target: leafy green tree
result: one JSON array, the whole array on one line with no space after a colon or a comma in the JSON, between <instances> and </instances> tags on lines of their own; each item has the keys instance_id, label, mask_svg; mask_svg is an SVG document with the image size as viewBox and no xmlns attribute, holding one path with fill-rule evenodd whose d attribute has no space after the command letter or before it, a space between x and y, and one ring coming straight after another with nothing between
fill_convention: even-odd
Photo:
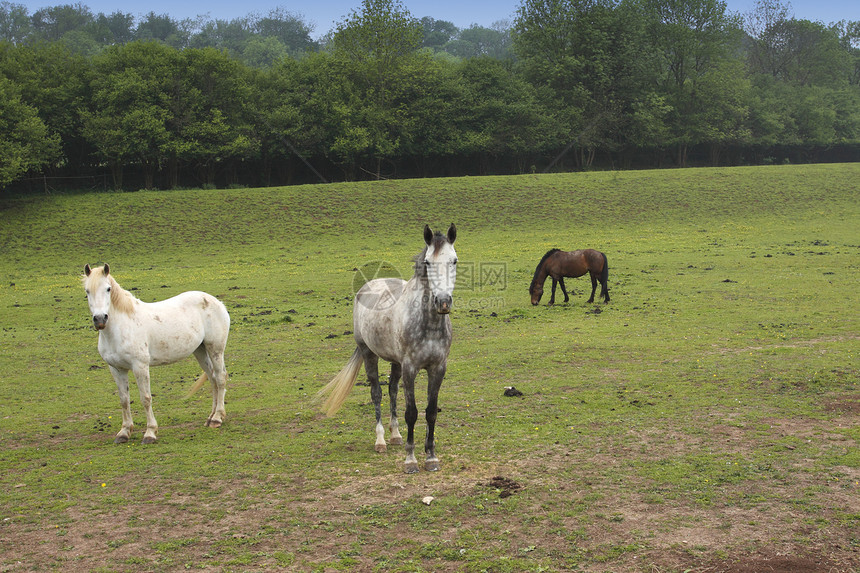
<instances>
[{"instance_id":1,"label":"leafy green tree","mask_svg":"<svg viewBox=\"0 0 860 573\"><path fill-rule=\"evenodd\" d=\"M29 171L38 169L47 164L58 160L60 154L59 137L51 134L34 109L21 101L20 94L11 81L0 75L0 189Z\"/></svg>"},{"instance_id":2,"label":"leafy green tree","mask_svg":"<svg viewBox=\"0 0 860 573\"><path fill-rule=\"evenodd\" d=\"M598 149L611 149L621 146L626 139L627 125L636 106L642 107L641 100L646 97L648 80L645 70L648 59L641 13L636 5L629 3L615 5L606 0L526 0L519 9L514 28L514 46L522 73L540 91L545 107L553 111L556 122L567 132L558 145L567 146L558 159L573 148L578 166L585 167L591 164Z\"/></svg>"},{"instance_id":3,"label":"leafy green tree","mask_svg":"<svg viewBox=\"0 0 860 573\"><path fill-rule=\"evenodd\" d=\"M516 158L518 172L525 172L531 163L529 158L546 151L545 142L557 140L560 136L558 127L540 103L535 88L512 72L510 66L499 60L487 57L481 57L462 61L457 71L463 88L451 116L459 144L455 150L458 154L481 158L485 172L491 159L506 157Z\"/></svg>"},{"instance_id":4,"label":"leafy green tree","mask_svg":"<svg viewBox=\"0 0 860 573\"><path fill-rule=\"evenodd\" d=\"M168 123L171 135L169 156L173 159L189 163L196 168L198 175L205 185L214 186L219 167L228 171L228 179L234 179L237 164L255 152L258 140L252 129L249 117L250 88L246 71L236 60L213 48L183 50L180 55L181 76L174 83Z\"/></svg>"},{"instance_id":5,"label":"leafy green tree","mask_svg":"<svg viewBox=\"0 0 860 573\"><path fill-rule=\"evenodd\" d=\"M345 163L355 167L362 158L374 159L376 176L380 178L382 161L396 154L398 149L400 124L398 120L399 111L394 104L395 82L400 78L403 66L419 47L422 39L422 27L397 0L363 0L361 11L353 13L338 25L332 40L335 56L345 62L350 78L359 92L354 101L357 105L338 139L334 143L332 150Z\"/></svg>"},{"instance_id":6,"label":"leafy green tree","mask_svg":"<svg viewBox=\"0 0 860 573\"><path fill-rule=\"evenodd\" d=\"M452 22L441 20L437 20L430 17L423 17L420 21L423 33L422 47L429 48L435 51L442 50L445 45L456 37L459 30Z\"/></svg>"},{"instance_id":7,"label":"leafy green tree","mask_svg":"<svg viewBox=\"0 0 860 573\"><path fill-rule=\"evenodd\" d=\"M302 18L281 8L276 8L268 12L265 16L253 18L251 22L252 31L264 39L276 39L294 56L317 50L319 46L310 36L313 30Z\"/></svg>"},{"instance_id":8,"label":"leafy green tree","mask_svg":"<svg viewBox=\"0 0 860 573\"><path fill-rule=\"evenodd\" d=\"M11 3L5 0L0 3L0 39L15 44L21 44L32 35L32 27L28 11L24 5Z\"/></svg>"},{"instance_id":9,"label":"leafy green tree","mask_svg":"<svg viewBox=\"0 0 860 573\"><path fill-rule=\"evenodd\" d=\"M329 53L309 53L301 60L283 59L259 76L256 108L261 115L259 119L261 144L260 153L264 169L264 181L268 183L273 173L281 180L291 181L302 162L310 169L315 170L318 159L330 157L332 146L351 113L350 96L354 91L344 68L344 62L335 58ZM317 177L324 180L318 170Z\"/></svg>"},{"instance_id":10,"label":"leafy green tree","mask_svg":"<svg viewBox=\"0 0 860 573\"><path fill-rule=\"evenodd\" d=\"M43 8L35 12L31 18L34 32L40 39L48 41L56 41L61 39L65 34L82 29L94 21L94 16L88 7L79 2L73 5L69 4Z\"/></svg>"},{"instance_id":11,"label":"leafy green tree","mask_svg":"<svg viewBox=\"0 0 860 573\"><path fill-rule=\"evenodd\" d=\"M171 118L170 100L178 65L178 54L174 49L155 42L133 42L127 45L110 47L93 59L92 97L91 108L82 114L84 118L84 134L96 148L101 159L111 166L115 188L122 189L124 167L135 162L143 168L146 187L153 187L155 173L164 159L171 143L171 134L167 126Z\"/></svg>"},{"instance_id":12,"label":"leafy green tree","mask_svg":"<svg viewBox=\"0 0 860 573\"><path fill-rule=\"evenodd\" d=\"M241 55L245 46L253 36L249 20L245 18L237 18L229 21L216 19L206 22L198 33L190 39L191 47L200 48L211 47L221 50L225 50L235 57Z\"/></svg>"},{"instance_id":13,"label":"leafy green tree","mask_svg":"<svg viewBox=\"0 0 860 573\"><path fill-rule=\"evenodd\" d=\"M189 25L185 25L172 19L168 14L163 14L159 15L154 12L150 12L139 22L135 32L135 39L142 41L150 41L155 40L170 46L177 48L183 48L188 46L191 34L189 29Z\"/></svg>"},{"instance_id":14,"label":"leafy green tree","mask_svg":"<svg viewBox=\"0 0 860 573\"><path fill-rule=\"evenodd\" d=\"M488 28L472 24L468 29L461 30L454 39L446 43L443 47L445 51L461 58L469 58L483 56L499 59L509 59L513 57L510 28L505 22L498 22L494 28Z\"/></svg>"},{"instance_id":15,"label":"leafy green tree","mask_svg":"<svg viewBox=\"0 0 860 573\"><path fill-rule=\"evenodd\" d=\"M92 150L82 134L81 111L85 109L89 98L88 84L89 63L81 56L70 52L61 42L49 43L40 42L33 45L14 46L0 43L0 76L4 76L13 82L19 91L22 102L34 109L52 136L59 137L63 165L70 171L75 174L86 162Z\"/></svg>"},{"instance_id":16,"label":"leafy green tree","mask_svg":"<svg viewBox=\"0 0 860 573\"><path fill-rule=\"evenodd\" d=\"M666 102L673 108L668 117L671 141L677 150L677 165L686 166L689 147L710 142L708 134L714 134L723 126L733 125L733 117L737 110L732 105L721 109L729 117L719 117L719 110L707 109L709 102L719 101L724 97L730 97L739 84L735 80L724 82L715 81L715 70L738 70L725 67L724 63L733 58L733 50L740 42L740 20L727 13L725 2L718 0L644 0L645 12L649 17L648 28L651 46L657 55L655 73L660 91L666 96ZM722 89L729 90L721 94Z\"/></svg>"}]
</instances>

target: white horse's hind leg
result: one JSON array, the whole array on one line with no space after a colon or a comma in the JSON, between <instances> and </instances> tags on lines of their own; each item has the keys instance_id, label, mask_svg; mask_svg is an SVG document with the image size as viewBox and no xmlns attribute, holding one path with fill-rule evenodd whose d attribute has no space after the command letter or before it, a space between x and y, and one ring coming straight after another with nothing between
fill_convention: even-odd
<instances>
[{"instance_id":1,"label":"white horse's hind leg","mask_svg":"<svg viewBox=\"0 0 860 573\"><path fill-rule=\"evenodd\" d=\"M224 361L223 351L214 351L203 344L193 353L201 367L210 379L212 391L212 410L206 422L206 426L217 428L221 426L226 418L225 401L227 373Z\"/></svg>"},{"instance_id":2,"label":"white horse's hind leg","mask_svg":"<svg viewBox=\"0 0 860 573\"><path fill-rule=\"evenodd\" d=\"M134 374L136 382L138 386L140 398L146 414L147 424L146 430L141 444L151 444L157 442L157 434L158 426L152 410L152 399L150 387L150 378L148 365L139 365L134 368Z\"/></svg>"},{"instance_id":3,"label":"white horse's hind leg","mask_svg":"<svg viewBox=\"0 0 860 573\"><path fill-rule=\"evenodd\" d=\"M119 444L128 442L133 429L133 421L130 409L128 370L120 370L113 367L109 366L110 371L117 385L122 412L122 426L115 438L114 442Z\"/></svg>"}]
</instances>

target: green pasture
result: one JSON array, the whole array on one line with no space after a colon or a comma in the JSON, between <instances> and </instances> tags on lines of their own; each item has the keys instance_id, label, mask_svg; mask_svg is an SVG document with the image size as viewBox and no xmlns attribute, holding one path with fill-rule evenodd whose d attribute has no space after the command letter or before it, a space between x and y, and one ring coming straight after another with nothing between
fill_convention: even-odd
<instances>
[{"instance_id":1,"label":"green pasture","mask_svg":"<svg viewBox=\"0 0 860 573\"><path fill-rule=\"evenodd\" d=\"M0 198L0 571L56 570L139 571L207 570L214 571L684 571L773 553L817 557L837 572L860 569L860 164L408 180L263 189L153 191ZM456 222L459 275L452 318L455 337L441 394L436 436L442 471L404 475L402 448L375 454L370 390L358 385L335 418L322 417L313 396L345 363L353 349L351 311L356 273L385 261L403 276L411 274L411 258L421 249L423 224L442 230ZM199 371L194 359L151 369L159 442L140 446L145 420L132 387L135 432L127 445L112 444L121 420L115 384L101 359L80 279L84 266L106 262L121 285L146 302L202 289L222 299L231 314L226 425L216 431L203 426L211 404L207 390L184 399ZM587 304L588 278L567 279L571 302L548 307L550 281L541 305L530 306L527 289L540 255L551 248L597 248L608 255L611 304ZM424 409L424 373L418 380L419 411ZM504 397L506 386L515 386L524 396ZM424 425L419 418L417 450L422 450Z\"/></svg>"}]
</instances>

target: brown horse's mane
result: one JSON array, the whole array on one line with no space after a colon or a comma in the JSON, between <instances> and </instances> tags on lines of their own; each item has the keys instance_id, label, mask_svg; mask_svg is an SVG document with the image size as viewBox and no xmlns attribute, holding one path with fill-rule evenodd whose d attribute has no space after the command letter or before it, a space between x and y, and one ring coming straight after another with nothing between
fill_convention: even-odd
<instances>
[{"instance_id":1,"label":"brown horse's mane","mask_svg":"<svg viewBox=\"0 0 860 573\"><path fill-rule=\"evenodd\" d=\"M541 259L538 264L535 271L532 282L529 288L529 292L532 293L537 282L539 272L542 267L548 258L555 253L561 250L557 248L553 248L546 252Z\"/></svg>"}]
</instances>

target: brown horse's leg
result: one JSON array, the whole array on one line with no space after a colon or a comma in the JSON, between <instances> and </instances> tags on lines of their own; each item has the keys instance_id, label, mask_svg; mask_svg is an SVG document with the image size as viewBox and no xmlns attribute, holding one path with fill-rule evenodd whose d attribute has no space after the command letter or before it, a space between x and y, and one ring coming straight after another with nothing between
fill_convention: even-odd
<instances>
[{"instance_id":1,"label":"brown horse's leg","mask_svg":"<svg viewBox=\"0 0 860 573\"><path fill-rule=\"evenodd\" d=\"M596 275L593 271L589 273L591 278L592 288L591 295L587 302L589 303L593 303L596 289L598 281Z\"/></svg>"},{"instance_id":2,"label":"brown horse's leg","mask_svg":"<svg viewBox=\"0 0 860 573\"><path fill-rule=\"evenodd\" d=\"M569 300L569 297L565 287L565 286L563 278L562 276L559 280L559 282L562 292L564 295L564 301L566 304Z\"/></svg>"},{"instance_id":3,"label":"brown horse's leg","mask_svg":"<svg viewBox=\"0 0 860 573\"><path fill-rule=\"evenodd\" d=\"M558 281L553 276L552 279L552 286L551 297L549 303L549 305L554 305L555 301L555 296L557 283Z\"/></svg>"}]
</instances>

